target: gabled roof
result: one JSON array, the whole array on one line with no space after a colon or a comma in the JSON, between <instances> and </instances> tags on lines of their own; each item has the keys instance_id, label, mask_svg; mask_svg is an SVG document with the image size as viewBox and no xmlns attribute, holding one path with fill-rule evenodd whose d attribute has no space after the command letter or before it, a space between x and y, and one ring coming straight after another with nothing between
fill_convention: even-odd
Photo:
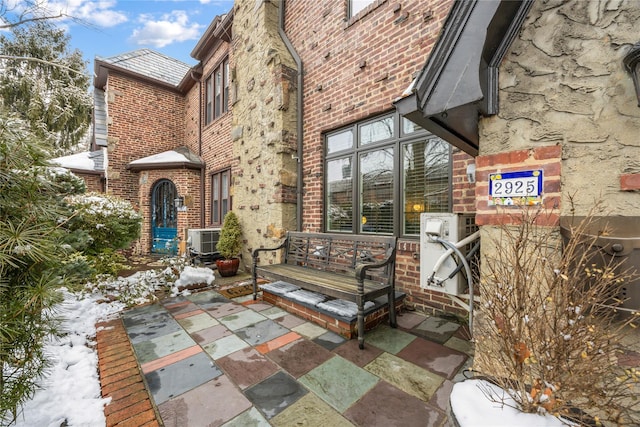
<instances>
[{"instance_id":1,"label":"gabled roof","mask_svg":"<svg viewBox=\"0 0 640 427\"><path fill-rule=\"evenodd\" d=\"M67 156L60 157L52 159L51 163L70 170L70 171L79 173L100 174L104 174L104 155L103 150L96 150L98 151L83 152Z\"/></svg>"},{"instance_id":2,"label":"gabled roof","mask_svg":"<svg viewBox=\"0 0 640 427\"><path fill-rule=\"evenodd\" d=\"M205 165L201 158L186 147L184 146L175 149L163 152L132 161L127 165L127 169L134 171L158 169L176 169L180 168L195 169L200 169Z\"/></svg>"},{"instance_id":3,"label":"gabled roof","mask_svg":"<svg viewBox=\"0 0 640 427\"><path fill-rule=\"evenodd\" d=\"M100 57L96 57L95 62L95 67L96 77L94 83L94 87L103 88L106 83L107 69L115 69L146 80L150 80L175 89L189 72L192 67L180 61L157 52L146 48L106 58Z\"/></svg>"},{"instance_id":4,"label":"gabled roof","mask_svg":"<svg viewBox=\"0 0 640 427\"><path fill-rule=\"evenodd\" d=\"M215 49L216 45L223 41L230 42L231 40L231 30L233 22L234 12L233 7L227 14L216 16L202 36L192 51L191 56L200 61L205 61L207 56L211 54Z\"/></svg>"},{"instance_id":5,"label":"gabled roof","mask_svg":"<svg viewBox=\"0 0 640 427\"><path fill-rule=\"evenodd\" d=\"M534 0L456 0L446 20L440 35L422 71L403 95L407 95L394 103L400 114L470 154L477 155L479 147L478 125L479 115L496 115L498 107L498 68L509 46L519 31Z\"/></svg>"}]
</instances>

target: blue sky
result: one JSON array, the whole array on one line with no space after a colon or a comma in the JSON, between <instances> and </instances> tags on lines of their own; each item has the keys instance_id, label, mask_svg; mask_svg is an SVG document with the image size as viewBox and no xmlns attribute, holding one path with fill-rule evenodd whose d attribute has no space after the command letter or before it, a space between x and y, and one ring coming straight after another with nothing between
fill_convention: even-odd
<instances>
[{"instance_id":1,"label":"blue sky","mask_svg":"<svg viewBox=\"0 0 640 427\"><path fill-rule=\"evenodd\" d=\"M226 13L233 7L233 0L102 0L98 1L76 0L45 0L48 9L53 13L62 12L77 19L59 19L54 22L64 28L71 37L71 47L79 49L89 63L88 68L92 72L95 56L108 57L142 48L149 48L182 61L190 65L195 65L197 61L190 57L190 53L215 16Z\"/></svg>"}]
</instances>

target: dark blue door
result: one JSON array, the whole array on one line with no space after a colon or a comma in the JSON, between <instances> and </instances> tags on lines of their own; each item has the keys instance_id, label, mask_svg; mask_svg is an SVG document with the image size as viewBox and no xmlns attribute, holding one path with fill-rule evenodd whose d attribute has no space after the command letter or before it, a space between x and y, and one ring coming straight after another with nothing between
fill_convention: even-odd
<instances>
[{"instance_id":1,"label":"dark blue door","mask_svg":"<svg viewBox=\"0 0 640 427\"><path fill-rule=\"evenodd\" d=\"M175 200L178 196L176 186L169 180L161 180L154 185L152 192L151 202L152 216L151 226L152 238L152 253L175 255L178 249L177 228L177 209L175 204Z\"/></svg>"}]
</instances>

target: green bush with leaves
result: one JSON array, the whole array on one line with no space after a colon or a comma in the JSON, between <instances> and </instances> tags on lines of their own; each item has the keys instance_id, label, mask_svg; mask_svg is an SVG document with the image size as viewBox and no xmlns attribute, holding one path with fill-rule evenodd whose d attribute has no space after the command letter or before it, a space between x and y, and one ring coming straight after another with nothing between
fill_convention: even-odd
<instances>
[{"instance_id":1,"label":"green bush with leaves","mask_svg":"<svg viewBox=\"0 0 640 427\"><path fill-rule=\"evenodd\" d=\"M220 233L220 236L216 248L225 259L230 259L238 256L239 253L242 248L242 230L237 215L231 211L225 215Z\"/></svg>"},{"instance_id":2,"label":"green bush with leaves","mask_svg":"<svg viewBox=\"0 0 640 427\"><path fill-rule=\"evenodd\" d=\"M131 204L127 201L112 195L93 193L88 193L66 197L65 202L72 212L65 227L71 233L70 244L77 250L85 251L88 255L97 255L108 250L124 249L140 236L141 222L141 217L133 208Z\"/></svg>"}]
</instances>

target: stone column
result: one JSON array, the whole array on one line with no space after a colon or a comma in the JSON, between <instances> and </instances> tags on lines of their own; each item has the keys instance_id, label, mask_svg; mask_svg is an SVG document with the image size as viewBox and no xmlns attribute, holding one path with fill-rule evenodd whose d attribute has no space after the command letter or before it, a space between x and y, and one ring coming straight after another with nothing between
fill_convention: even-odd
<instances>
[{"instance_id":1,"label":"stone column","mask_svg":"<svg viewBox=\"0 0 640 427\"><path fill-rule=\"evenodd\" d=\"M232 170L233 198L233 210L238 214L246 241L242 262L248 271L251 264L251 251L261 246L273 246L281 241L286 231L296 229L297 156L296 141L296 92L297 72L295 63L278 32L279 23L278 12L279 2L262 0L236 0L233 29L231 70L232 84L232 131L234 166ZM263 258L261 263L274 262L271 258Z\"/></svg>"}]
</instances>

